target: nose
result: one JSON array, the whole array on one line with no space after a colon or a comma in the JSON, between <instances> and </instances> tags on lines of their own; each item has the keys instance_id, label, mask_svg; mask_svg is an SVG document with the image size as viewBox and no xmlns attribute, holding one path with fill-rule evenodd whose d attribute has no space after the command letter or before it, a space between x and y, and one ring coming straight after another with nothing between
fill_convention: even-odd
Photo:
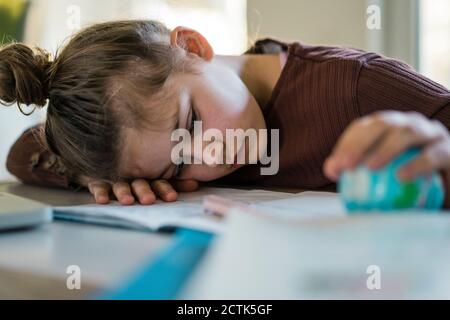
<instances>
[{"instance_id":1,"label":"nose","mask_svg":"<svg viewBox=\"0 0 450 320\"><path fill-rule=\"evenodd\" d=\"M186 164L205 164L210 167L216 167L226 163L225 146L224 142L219 140L209 141L202 141L200 144L198 140L193 139L190 148L188 147L183 150L183 162Z\"/></svg>"},{"instance_id":2,"label":"nose","mask_svg":"<svg viewBox=\"0 0 450 320\"><path fill-rule=\"evenodd\" d=\"M203 163L204 163L210 167L216 167L220 165L226 164L226 159L225 144L221 141L214 141L206 144L206 145L203 149Z\"/></svg>"}]
</instances>

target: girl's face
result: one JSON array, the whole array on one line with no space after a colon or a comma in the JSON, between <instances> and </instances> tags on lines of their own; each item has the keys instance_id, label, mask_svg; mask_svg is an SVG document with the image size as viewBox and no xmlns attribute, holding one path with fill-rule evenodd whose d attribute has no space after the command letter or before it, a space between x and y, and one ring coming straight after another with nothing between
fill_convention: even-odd
<instances>
[{"instance_id":1,"label":"girl's face","mask_svg":"<svg viewBox=\"0 0 450 320\"><path fill-rule=\"evenodd\" d=\"M169 90L173 96L171 104L168 108L177 108L178 114L171 128L162 130L147 130L127 129L123 130L125 144L122 153L122 158L120 172L122 176L130 178L167 179L191 179L201 181L208 181L220 178L238 169L241 165L221 164L194 164L194 158L199 159L203 153L195 152L193 139L191 154L183 154L184 158L192 159L191 164L176 165L172 160L171 153L178 141L171 141L171 136L174 130L182 128L191 131L191 136L194 137L194 121L201 121L202 133L211 128L219 130L224 138L224 151L230 141L225 141L226 129L255 129L258 134L260 129L265 129L265 122L260 108L255 99L238 75L230 68L214 58L211 52L204 52L203 59L197 59L199 74L175 74L168 79L165 85L165 90ZM258 155L266 149L266 141L258 136L257 143L246 143L244 147L239 150L234 149L234 154L245 152L247 160L252 147ZM209 145L210 141L202 142L202 152ZM209 48L193 48L195 53ZM150 110L152 101L147 103ZM204 59L205 55L209 55L209 59ZM192 31L188 29L191 35Z\"/></svg>"}]
</instances>

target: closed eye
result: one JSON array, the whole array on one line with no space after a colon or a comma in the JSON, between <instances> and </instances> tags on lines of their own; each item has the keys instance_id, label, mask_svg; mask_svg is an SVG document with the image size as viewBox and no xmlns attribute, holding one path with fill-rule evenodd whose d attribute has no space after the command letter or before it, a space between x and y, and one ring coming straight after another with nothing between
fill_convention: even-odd
<instances>
[{"instance_id":1,"label":"closed eye","mask_svg":"<svg viewBox=\"0 0 450 320\"><path fill-rule=\"evenodd\" d=\"M177 165L174 171L173 176L175 178L179 177L179 176L184 165L184 162L180 163L182 164Z\"/></svg>"},{"instance_id":2,"label":"closed eye","mask_svg":"<svg viewBox=\"0 0 450 320\"><path fill-rule=\"evenodd\" d=\"M188 130L192 133L192 132L194 128L195 121L197 121L197 116L195 112L193 107L191 107L190 117L190 119L191 117L190 122Z\"/></svg>"},{"instance_id":3,"label":"closed eye","mask_svg":"<svg viewBox=\"0 0 450 320\"><path fill-rule=\"evenodd\" d=\"M192 132L194 129L195 121L197 121L197 116L193 106L191 104L190 112L189 114L187 123L188 123L187 129L192 133ZM178 165L177 165L174 171L173 177L175 177L175 178L179 176L184 165L184 162L182 162Z\"/></svg>"}]
</instances>

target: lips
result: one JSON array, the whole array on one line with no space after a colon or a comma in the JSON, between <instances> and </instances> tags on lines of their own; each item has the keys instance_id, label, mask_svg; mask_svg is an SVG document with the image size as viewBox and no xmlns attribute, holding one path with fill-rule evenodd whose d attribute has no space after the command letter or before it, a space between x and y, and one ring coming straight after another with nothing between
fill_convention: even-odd
<instances>
[{"instance_id":1,"label":"lips","mask_svg":"<svg viewBox=\"0 0 450 320\"><path fill-rule=\"evenodd\" d=\"M241 167L243 164L239 164L235 163L231 165L231 169L232 167L233 169Z\"/></svg>"},{"instance_id":2,"label":"lips","mask_svg":"<svg viewBox=\"0 0 450 320\"><path fill-rule=\"evenodd\" d=\"M243 144L242 145L240 149L236 154L234 158L233 163L231 166L233 168L238 168L244 165L245 164L238 164L238 159L242 153L244 153L244 157L247 147L247 139L245 139ZM244 161L245 163L245 158Z\"/></svg>"}]
</instances>

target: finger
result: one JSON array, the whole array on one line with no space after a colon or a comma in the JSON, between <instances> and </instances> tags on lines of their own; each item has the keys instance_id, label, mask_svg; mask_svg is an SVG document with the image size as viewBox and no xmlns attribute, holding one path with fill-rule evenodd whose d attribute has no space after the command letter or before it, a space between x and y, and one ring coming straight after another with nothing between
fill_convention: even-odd
<instances>
[{"instance_id":1,"label":"finger","mask_svg":"<svg viewBox=\"0 0 450 320\"><path fill-rule=\"evenodd\" d=\"M175 189L176 190L182 192L191 192L196 190L199 188L199 184L198 181L194 180L171 180L170 183Z\"/></svg>"},{"instance_id":2,"label":"finger","mask_svg":"<svg viewBox=\"0 0 450 320\"><path fill-rule=\"evenodd\" d=\"M400 180L405 181L413 179L421 175L427 174L437 170L445 169L450 167L450 140L442 140L441 142L431 145L423 149L420 155L407 163L399 169L397 175Z\"/></svg>"},{"instance_id":3,"label":"finger","mask_svg":"<svg viewBox=\"0 0 450 320\"><path fill-rule=\"evenodd\" d=\"M431 137L425 136L419 134L409 127L403 127L399 128L391 128L389 131L371 152L366 161L367 166L371 169L376 170L384 166L403 152L413 146L418 146L423 145L430 141Z\"/></svg>"},{"instance_id":4,"label":"finger","mask_svg":"<svg viewBox=\"0 0 450 320\"><path fill-rule=\"evenodd\" d=\"M370 168L375 170L381 168L401 153L411 147L416 146L423 146L427 144L431 144L436 141L445 138L446 130L440 123L426 119L418 118L419 119L412 118L412 122L407 125L400 126L395 128L391 128L384 138L376 147L376 149L372 150L366 162L369 167Z\"/></svg>"},{"instance_id":5,"label":"finger","mask_svg":"<svg viewBox=\"0 0 450 320\"><path fill-rule=\"evenodd\" d=\"M143 179L134 179L131 184L131 188L133 192L139 200L140 204L146 204L146 205L154 203L156 200L156 196L152 190L147 180Z\"/></svg>"},{"instance_id":6,"label":"finger","mask_svg":"<svg viewBox=\"0 0 450 320\"><path fill-rule=\"evenodd\" d=\"M113 184L113 191L119 202L124 205L129 205L133 204L135 200L131 192L129 183L122 181L120 181Z\"/></svg>"},{"instance_id":7,"label":"finger","mask_svg":"<svg viewBox=\"0 0 450 320\"><path fill-rule=\"evenodd\" d=\"M160 179L162 180L158 180L152 181L151 186L155 193L163 200L169 202L175 201L177 198L177 193L171 185L165 180Z\"/></svg>"},{"instance_id":8,"label":"finger","mask_svg":"<svg viewBox=\"0 0 450 320\"><path fill-rule=\"evenodd\" d=\"M354 168L363 158L368 151L385 133L387 129L387 124L378 118L370 117L358 120L349 126L349 128L344 132L330 155L324 163L323 170L325 175L332 180L337 180L343 170Z\"/></svg>"},{"instance_id":9,"label":"finger","mask_svg":"<svg viewBox=\"0 0 450 320\"><path fill-rule=\"evenodd\" d=\"M101 181L92 181L87 184L87 186L91 194L94 196L96 203L101 204L105 204L109 203L109 196L110 186L108 183Z\"/></svg>"}]
</instances>

